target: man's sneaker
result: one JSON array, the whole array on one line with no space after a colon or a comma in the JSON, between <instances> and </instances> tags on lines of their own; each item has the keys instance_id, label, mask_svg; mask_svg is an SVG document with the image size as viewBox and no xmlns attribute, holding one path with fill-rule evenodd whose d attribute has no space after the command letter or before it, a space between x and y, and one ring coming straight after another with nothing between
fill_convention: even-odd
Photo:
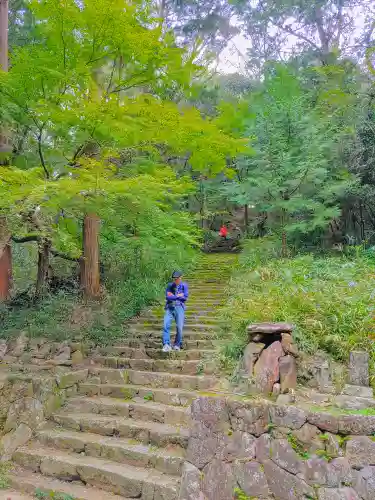
<instances>
[{"instance_id":1,"label":"man's sneaker","mask_svg":"<svg viewBox=\"0 0 375 500\"><path fill-rule=\"evenodd\" d=\"M172 350L170 345L169 344L165 344L163 347L162 351L165 352L170 352Z\"/></svg>"},{"instance_id":2,"label":"man's sneaker","mask_svg":"<svg viewBox=\"0 0 375 500\"><path fill-rule=\"evenodd\" d=\"M176 344L173 348L174 351L179 351L182 349L177 345Z\"/></svg>"}]
</instances>

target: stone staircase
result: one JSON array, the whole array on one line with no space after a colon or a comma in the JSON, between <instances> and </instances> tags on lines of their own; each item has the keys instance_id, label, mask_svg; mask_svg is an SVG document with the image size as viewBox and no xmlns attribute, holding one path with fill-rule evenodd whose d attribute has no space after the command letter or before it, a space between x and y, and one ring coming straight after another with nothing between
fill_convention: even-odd
<instances>
[{"instance_id":1,"label":"stone staircase","mask_svg":"<svg viewBox=\"0 0 375 500\"><path fill-rule=\"evenodd\" d=\"M37 430L34 439L13 454L14 468L9 477L12 487L24 494L44 498L43 494L58 493L62 499L107 500L123 498L137 498L143 500L176 500L179 495L181 469L184 462L189 433L190 415L190 403L203 391L213 391L221 386L213 356L219 327L218 309L225 298L225 289L235 257L227 255L208 255L203 257L194 273L186 277L190 290L184 334L184 350L178 353L163 353L161 347L162 305L150 310L128 323L128 334L121 343L97 349L91 354L88 379L78 385L77 392L69 398L67 404L49 418L46 425ZM15 495L10 492L1 499L29 498Z\"/></svg>"}]
</instances>

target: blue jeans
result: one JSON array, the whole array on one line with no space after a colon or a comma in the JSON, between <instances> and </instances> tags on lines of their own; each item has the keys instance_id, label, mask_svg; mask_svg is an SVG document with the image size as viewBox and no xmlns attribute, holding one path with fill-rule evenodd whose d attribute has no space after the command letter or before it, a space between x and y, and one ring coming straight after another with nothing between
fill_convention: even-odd
<instances>
[{"instance_id":1,"label":"blue jeans","mask_svg":"<svg viewBox=\"0 0 375 500\"><path fill-rule=\"evenodd\" d=\"M174 345L180 347L181 347L183 334L184 319L185 311L183 306L177 306L173 309L166 309L164 318L163 337L163 345L167 344L170 345L170 330L173 319L176 323L176 335Z\"/></svg>"}]
</instances>

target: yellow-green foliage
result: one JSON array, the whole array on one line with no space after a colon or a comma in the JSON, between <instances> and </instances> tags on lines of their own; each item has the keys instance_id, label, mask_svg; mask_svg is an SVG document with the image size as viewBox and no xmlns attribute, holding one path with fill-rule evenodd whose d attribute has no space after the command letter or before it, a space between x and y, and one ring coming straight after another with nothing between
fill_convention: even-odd
<instances>
[{"instance_id":1,"label":"yellow-green foliage","mask_svg":"<svg viewBox=\"0 0 375 500\"><path fill-rule=\"evenodd\" d=\"M244 143L223 132L219 121L204 119L196 109L177 105L166 98L174 92L190 94L192 77L203 70L194 64L194 55L188 56L176 46L171 33L163 33L151 14L147 4L120 0L89 0L81 4L74 1L43 0L30 2L36 21L33 36L35 41L13 52L10 74L0 74L0 106L2 119L13 133L15 141L23 134L24 150L13 158L12 166L0 168L0 190L3 211L8 215L10 228L19 232L37 231L42 236L49 236L58 247L65 246L73 254L79 254L80 241L76 238L68 242L74 231L74 220L80 219L83 213L93 210L103 219L111 220L122 203L131 214L139 213L139 206L154 204L156 210L172 209L174 199L184 197L194 187L182 177L176 180L174 171L168 166L184 163L191 169L213 175L226 170L227 159L244 149ZM28 215L39 207L37 228L33 227ZM62 224L56 221L62 210L67 216ZM73 228L67 228L67 218Z\"/></svg>"},{"instance_id":2,"label":"yellow-green foliage","mask_svg":"<svg viewBox=\"0 0 375 500\"><path fill-rule=\"evenodd\" d=\"M231 358L238 357L247 341L246 326L252 322L286 321L295 324L295 337L301 349L314 354L318 348L324 349L340 360L347 360L349 351L354 347L368 350L374 360L375 356L373 337L373 303L375 294L374 261L371 252L360 254L355 258L303 255L288 259L278 258L279 249L274 240L250 240L240 265L231 281L229 293L229 300L223 314L231 329L232 337L225 347L225 354Z\"/></svg>"}]
</instances>

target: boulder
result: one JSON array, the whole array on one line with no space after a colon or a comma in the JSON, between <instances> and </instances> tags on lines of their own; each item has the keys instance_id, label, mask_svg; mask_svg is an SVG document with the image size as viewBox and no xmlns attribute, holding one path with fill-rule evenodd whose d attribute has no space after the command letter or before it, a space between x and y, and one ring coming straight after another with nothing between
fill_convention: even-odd
<instances>
[{"instance_id":1,"label":"boulder","mask_svg":"<svg viewBox=\"0 0 375 500\"><path fill-rule=\"evenodd\" d=\"M317 492L318 496L318 500L360 500L360 498L356 492L352 488L348 488L343 488L336 489L328 488L320 488Z\"/></svg>"},{"instance_id":2,"label":"boulder","mask_svg":"<svg viewBox=\"0 0 375 500\"><path fill-rule=\"evenodd\" d=\"M334 458L341 456L344 454L344 450L341 448L339 440L337 436L333 434L327 432L326 434L325 432L325 448L327 453L329 457Z\"/></svg>"},{"instance_id":3,"label":"boulder","mask_svg":"<svg viewBox=\"0 0 375 500\"><path fill-rule=\"evenodd\" d=\"M339 428L339 424L338 417L328 412L310 412L307 417L308 422L313 425L317 426L321 430L330 432L337 435Z\"/></svg>"},{"instance_id":4,"label":"boulder","mask_svg":"<svg viewBox=\"0 0 375 500\"><path fill-rule=\"evenodd\" d=\"M213 430L220 430L229 427L229 416L226 401L224 398L212 397L199 397L192 402L191 411L191 415L192 419L198 422L203 422L205 426Z\"/></svg>"},{"instance_id":5,"label":"boulder","mask_svg":"<svg viewBox=\"0 0 375 500\"><path fill-rule=\"evenodd\" d=\"M251 403L237 400L228 400L228 407L231 426L234 431L242 431L257 436L257 437L267 431L269 423L269 413L268 404L264 402L259 402L251 401Z\"/></svg>"},{"instance_id":6,"label":"boulder","mask_svg":"<svg viewBox=\"0 0 375 500\"><path fill-rule=\"evenodd\" d=\"M341 394L334 397L332 401L334 405L340 408L351 410L359 410L369 408L375 408L375 401L374 399L359 397L345 395Z\"/></svg>"},{"instance_id":7,"label":"boulder","mask_svg":"<svg viewBox=\"0 0 375 500\"><path fill-rule=\"evenodd\" d=\"M272 439L270 435L268 434L264 434L258 438L256 442L256 460L261 463L271 458L271 453Z\"/></svg>"},{"instance_id":8,"label":"boulder","mask_svg":"<svg viewBox=\"0 0 375 500\"><path fill-rule=\"evenodd\" d=\"M224 445L222 444L223 437L221 433L220 438L217 433L212 432L203 422L194 421L191 430L191 434L188 441L187 456L187 460L199 469L203 469L214 457L219 449Z\"/></svg>"},{"instance_id":9,"label":"boulder","mask_svg":"<svg viewBox=\"0 0 375 500\"><path fill-rule=\"evenodd\" d=\"M290 391L291 389L295 390L297 386L297 370L296 361L294 357L290 355L286 355L288 356L281 357L279 363L280 376L281 392L286 393Z\"/></svg>"},{"instance_id":10,"label":"boulder","mask_svg":"<svg viewBox=\"0 0 375 500\"><path fill-rule=\"evenodd\" d=\"M356 469L360 469L369 466L375 466L375 442L367 436L360 436L356 437L353 437L347 442L346 447L346 456L351 466Z\"/></svg>"},{"instance_id":11,"label":"boulder","mask_svg":"<svg viewBox=\"0 0 375 500\"><path fill-rule=\"evenodd\" d=\"M247 331L251 334L255 334L259 333L264 334L281 334L287 332L289 333L293 331L293 325L288 323L284 323L280 322L281 323L262 323L252 324L247 327Z\"/></svg>"},{"instance_id":12,"label":"boulder","mask_svg":"<svg viewBox=\"0 0 375 500\"><path fill-rule=\"evenodd\" d=\"M56 355L53 359L53 363L57 365L67 365L67 366L71 365L71 349L70 347L66 345L61 345Z\"/></svg>"},{"instance_id":13,"label":"boulder","mask_svg":"<svg viewBox=\"0 0 375 500\"><path fill-rule=\"evenodd\" d=\"M281 342L276 341L267 348L263 350L258 360L255 365L254 371L255 377L255 386L258 391L264 394L268 394L272 393L273 386L279 379L279 358L284 354L281 346Z\"/></svg>"},{"instance_id":14,"label":"boulder","mask_svg":"<svg viewBox=\"0 0 375 500\"><path fill-rule=\"evenodd\" d=\"M354 385L346 384L342 392L345 395L354 397L367 398L373 398L373 390L371 387L367 387Z\"/></svg>"},{"instance_id":15,"label":"boulder","mask_svg":"<svg viewBox=\"0 0 375 500\"><path fill-rule=\"evenodd\" d=\"M30 397L26 397L18 400L11 404L9 408L4 428L4 432L8 432L17 428L22 422L33 430L37 429L44 419L44 414L43 407L39 400Z\"/></svg>"},{"instance_id":16,"label":"boulder","mask_svg":"<svg viewBox=\"0 0 375 500\"><path fill-rule=\"evenodd\" d=\"M318 428L306 422L300 429L292 431L292 435L294 435L300 443L302 443L309 451L313 453L324 448L324 443L319 437L321 433Z\"/></svg>"},{"instance_id":17,"label":"boulder","mask_svg":"<svg viewBox=\"0 0 375 500\"><path fill-rule=\"evenodd\" d=\"M371 466L367 466L357 473L356 481L354 487L355 490L363 500L375 500L375 467Z\"/></svg>"},{"instance_id":18,"label":"boulder","mask_svg":"<svg viewBox=\"0 0 375 500\"><path fill-rule=\"evenodd\" d=\"M232 499L234 490L237 486L237 482L232 469L232 465L226 463L216 459L215 459L207 465L203 470L202 487L205 500L225 500Z\"/></svg>"},{"instance_id":19,"label":"boulder","mask_svg":"<svg viewBox=\"0 0 375 500\"><path fill-rule=\"evenodd\" d=\"M264 470L269 487L274 497L280 500L305 500L307 497L314 498L314 489L306 483L303 479L288 472L279 467L271 460L266 460L263 464Z\"/></svg>"},{"instance_id":20,"label":"boulder","mask_svg":"<svg viewBox=\"0 0 375 500\"><path fill-rule=\"evenodd\" d=\"M66 373L57 377L57 382L60 389L64 389L69 388L80 382L85 382L88 376L88 369L82 369L84 370L79 370Z\"/></svg>"},{"instance_id":21,"label":"boulder","mask_svg":"<svg viewBox=\"0 0 375 500\"><path fill-rule=\"evenodd\" d=\"M297 346L294 344L292 336L290 333L283 333L281 334L282 338L281 342L283 350L286 354L288 354L292 355L296 357L300 354L299 353Z\"/></svg>"},{"instance_id":22,"label":"boulder","mask_svg":"<svg viewBox=\"0 0 375 500\"><path fill-rule=\"evenodd\" d=\"M375 434L375 416L367 415L350 414L348 415L340 415L338 418L338 430L340 434L349 435L360 435L369 436Z\"/></svg>"},{"instance_id":23,"label":"boulder","mask_svg":"<svg viewBox=\"0 0 375 500\"><path fill-rule=\"evenodd\" d=\"M27 336L23 331L17 338L10 343L9 350L9 354L12 356L16 357L20 357L24 352L27 346L29 340Z\"/></svg>"},{"instance_id":24,"label":"boulder","mask_svg":"<svg viewBox=\"0 0 375 500\"><path fill-rule=\"evenodd\" d=\"M312 457L306 461L306 467L304 477L308 483L312 485L312 486L317 485L337 488L342 486L351 484L352 480L352 472L349 464L346 458L338 458L331 461L333 462L327 462L324 458Z\"/></svg>"},{"instance_id":25,"label":"boulder","mask_svg":"<svg viewBox=\"0 0 375 500\"><path fill-rule=\"evenodd\" d=\"M261 353L265 346L264 344L251 342L246 346L243 357L243 368L248 376L253 376L253 372L255 363L258 359Z\"/></svg>"},{"instance_id":26,"label":"boulder","mask_svg":"<svg viewBox=\"0 0 375 500\"><path fill-rule=\"evenodd\" d=\"M369 386L369 356L368 352L360 351L351 351L349 358L349 383L353 385L364 386Z\"/></svg>"},{"instance_id":27,"label":"boulder","mask_svg":"<svg viewBox=\"0 0 375 500\"><path fill-rule=\"evenodd\" d=\"M72 365L79 365L83 363L84 359L82 352L79 350L78 350L73 353L71 358L72 360Z\"/></svg>"},{"instance_id":28,"label":"boulder","mask_svg":"<svg viewBox=\"0 0 375 500\"><path fill-rule=\"evenodd\" d=\"M7 352L8 348L6 341L4 339L0 339L0 362L3 359Z\"/></svg>"},{"instance_id":29,"label":"boulder","mask_svg":"<svg viewBox=\"0 0 375 500\"><path fill-rule=\"evenodd\" d=\"M185 462L182 469L181 483L179 496L179 500L204 500L203 494L201 490L201 472L194 466L188 462Z\"/></svg>"},{"instance_id":30,"label":"boulder","mask_svg":"<svg viewBox=\"0 0 375 500\"><path fill-rule=\"evenodd\" d=\"M252 435L245 432L236 431L229 435L225 435L225 439L223 441L223 446L219 448L216 454L216 457L227 462L232 462L235 460L251 460L255 458L256 452L256 445L257 441Z\"/></svg>"},{"instance_id":31,"label":"boulder","mask_svg":"<svg viewBox=\"0 0 375 500\"><path fill-rule=\"evenodd\" d=\"M17 448L24 445L31 439L32 435L32 430L25 424L21 423L16 429L3 436L0 440L0 461L7 461L11 460L13 454Z\"/></svg>"},{"instance_id":32,"label":"boulder","mask_svg":"<svg viewBox=\"0 0 375 500\"><path fill-rule=\"evenodd\" d=\"M299 429L305 424L307 420L307 416L306 411L302 409L295 406L279 405L275 405L270 407L270 417L271 421L275 426L282 427L287 427L290 429Z\"/></svg>"},{"instance_id":33,"label":"boulder","mask_svg":"<svg viewBox=\"0 0 375 500\"><path fill-rule=\"evenodd\" d=\"M277 440L273 440L271 444L271 460L277 464L281 468L295 475L304 472L304 464L299 456L293 448L287 439L279 439Z\"/></svg>"},{"instance_id":34,"label":"boulder","mask_svg":"<svg viewBox=\"0 0 375 500\"><path fill-rule=\"evenodd\" d=\"M262 466L256 462L243 462L237 461L233 467L233 471L241 490L247 495L253 498L255 497L259 499L269 498L269 490L267 480Z\"/></svg>"}]
</instances>

